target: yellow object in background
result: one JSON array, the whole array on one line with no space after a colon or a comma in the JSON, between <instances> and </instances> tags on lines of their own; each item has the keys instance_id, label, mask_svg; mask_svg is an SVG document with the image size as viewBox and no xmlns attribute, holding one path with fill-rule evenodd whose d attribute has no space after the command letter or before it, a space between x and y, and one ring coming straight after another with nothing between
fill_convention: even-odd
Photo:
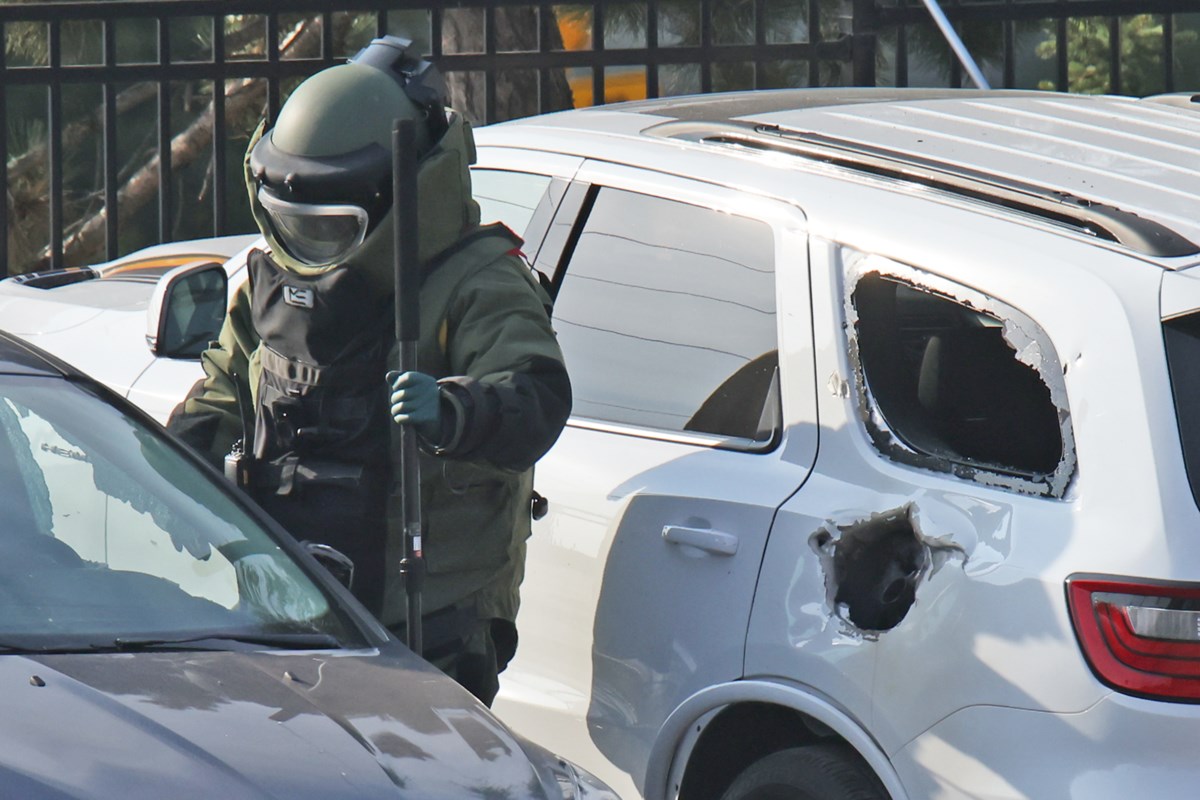
<instances>
[{"instance_id":1,"label":"yellow object in background","mask_svg":"<svg viewBox=\"0 0 1200 800\"><path fill-rule=\"evenodd\" d=\"M647 98L646 69L642 64L604 68L604 103L643 99ZM558 16L557 21L564 48L567 52L593 49L593 27L591 13L571 13ZM591 106L597 103L593 90L593 68L574 68L566 71L573 98L573 106L577 108Z\"/></svg>"}]
</instances>

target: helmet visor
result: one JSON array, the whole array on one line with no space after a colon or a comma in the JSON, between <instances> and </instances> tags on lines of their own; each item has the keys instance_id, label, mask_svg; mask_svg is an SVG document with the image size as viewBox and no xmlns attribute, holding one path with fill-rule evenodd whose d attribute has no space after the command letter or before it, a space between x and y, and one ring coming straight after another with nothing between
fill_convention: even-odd
<instances>
[{"instance_id":1,"label":"helmet visor","mask_svg":"<svg viewBox=\"0 0 1200 800\"><path fill-rule=\"evenodd\" d=\"M276 197L264 187L258 190L258 198L269 219L275 236L292 257L307 265L316 267L334 265L342 260L364 242L368 226L368 212L362 208L352 205L321 205L289 202Z\"/></svg>"}]
</instances>

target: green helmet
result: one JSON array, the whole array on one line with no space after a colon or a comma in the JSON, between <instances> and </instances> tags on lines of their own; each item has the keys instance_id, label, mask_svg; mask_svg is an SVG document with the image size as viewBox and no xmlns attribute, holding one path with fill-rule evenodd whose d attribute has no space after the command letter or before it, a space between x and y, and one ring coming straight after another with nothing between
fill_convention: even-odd
<instances>
[{"instance_id":1,"label":"green helmet","mask_svg":"<svg viewBox=\"0 0 1200 800\"><path fill-rule=\"evenodd\" d=\"M427 200L436 213L450 219L430 220L425 208L421 208L422 250L426 257L451 243L466 225L479 218L470 194L467 166L473 159L473 143L462 119L444 107L445 85L434 67L407 54L408 40L388 36L375 40L345 64L327 68L302 82L287 99L274 126L253 140L247 155L247 183L255 219L281 265L299 272L311 274L358 261L365 250L375 251L371 266L389 270L380 260L390 260L392 192L392 133L396 119L415 119L417 155L424 173L443 151L458 151L450 198L431 196L446 192L420 175L419 204ZM426 233L434 235L434 241L425 244Z\"/></svg>"}]
</instances>

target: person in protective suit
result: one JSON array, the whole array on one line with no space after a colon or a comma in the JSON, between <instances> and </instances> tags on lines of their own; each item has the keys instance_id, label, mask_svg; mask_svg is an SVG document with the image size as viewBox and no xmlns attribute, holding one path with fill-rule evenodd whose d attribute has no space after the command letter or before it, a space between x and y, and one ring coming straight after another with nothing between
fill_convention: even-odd
<instances>
[{"instance_id":1,"label":"person in protective suit","mask_svg":"<svg viewBox=\"0 0 1200 800\"><path fill-rule=\"evenodd\" d=\"M481 226L467 167L474 159L474 144L466 120L442 104L444 93L434 68L406 53L407 41L384 36L344 64L328 68L300 83L284 104L272 129L261 124L246 154L246 180L254 216L270 250L250 253L247 282L236 293L218 339L201 357L206 375L171 416L168 429L216 462L230 456L247 491L297 538L331 545L355 561L353 592L402 638L407 599L398 566L403 550L398 489L399 424L415 425L421 444L421 507L426 573L423 586L425 656L490 705L498 688L497 676L516 649L515 621L533 498L532 467L556 440L570 412L570 384L550 321L550 299L519 253L520 239L501 224ZM418 219L421 268L419 370L398 375L388 369L396 363L391 138L396 118L418 119Z\"/></svg>"}]
</instances>

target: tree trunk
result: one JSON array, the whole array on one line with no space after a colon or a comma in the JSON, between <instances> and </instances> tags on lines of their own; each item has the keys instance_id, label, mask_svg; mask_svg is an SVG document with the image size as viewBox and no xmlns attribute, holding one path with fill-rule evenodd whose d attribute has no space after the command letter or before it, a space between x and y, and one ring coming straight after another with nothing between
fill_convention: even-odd
<instances>
[{"instance_id":1,"label":"tree trunk","mask_svg":"<svg viewBox=\"0 0 1200 800\"><path fill-rule=\"evenodd\" d=\"M186 166L211 151L214 123L214 112L210 103L209 108L184 131L171 139L170 162L175 169ZM123 215L131 215L158 196L160 156L156 155L129 177L118 191L117 204ZM63 242L64 258L88 260L97 257L105 245L107 212L103 209L90 218L74 233ZM225 82L226 112L231 118L257 105L265 104L266 86L260 81L245 79ZM48 249L43 251L40 261L35 270L49 267L50 255Z\"/></svg>"}]
</instances>

